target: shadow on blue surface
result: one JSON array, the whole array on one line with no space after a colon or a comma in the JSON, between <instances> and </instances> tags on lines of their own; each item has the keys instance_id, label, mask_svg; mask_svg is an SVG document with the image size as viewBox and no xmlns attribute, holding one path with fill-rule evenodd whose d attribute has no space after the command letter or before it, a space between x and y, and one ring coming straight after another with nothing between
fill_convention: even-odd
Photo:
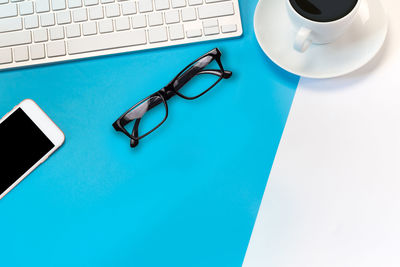
<instances>
[{"instance_id":1,"label":"shadow on blue surface","mask_svg":"<svg viewBox=\"0 0 400 267\"><path fill-rule=\"evenodd\" d=\"M268 176L297 84L298 78L283 71L269 61L258 46L253 31L253 14L257 0L240 1L245 35L240 38L100 58L54 65L0 72L0 114L4 114L23 99L32 97L66 133L66 142L62 148L0 202L0 250L2 266L230 266L241 266ZM119 115L133 104L162 87L186 64L215 47L221 48L223 64L234 73L232 79L222 82L209 93L194 102L174 98L169 102L170 116L162 127L142 142L137 150L132 150L127 139L113 130L111 124Z\"/></svg>"}]
</instances>

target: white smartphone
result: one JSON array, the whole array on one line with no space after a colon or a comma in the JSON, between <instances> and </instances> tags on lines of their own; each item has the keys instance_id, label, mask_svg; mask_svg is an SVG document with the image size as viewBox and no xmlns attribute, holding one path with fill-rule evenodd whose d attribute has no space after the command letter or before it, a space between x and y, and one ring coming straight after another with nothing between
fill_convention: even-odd
<instances>
[{"instance_id":1,"label":"white smartphone","mask_svg":"<svg viewBox=\"0 0 400 267\"><path fill-rule=\"evenodd\" d=\"M63 144L65 137L63 133L56 125L33 100L27 99L16 106L0 120L0 199L2 198L36 168L42 163Z\"/></svg>"}]
</instances>

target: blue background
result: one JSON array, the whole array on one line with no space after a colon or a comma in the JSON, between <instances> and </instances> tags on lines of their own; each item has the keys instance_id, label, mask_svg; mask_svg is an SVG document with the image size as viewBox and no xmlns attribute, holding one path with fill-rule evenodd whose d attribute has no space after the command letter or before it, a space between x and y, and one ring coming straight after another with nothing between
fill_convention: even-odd
<instances>
[{"instance_id":1,"label":"blue background","mask_svg":"<svg viewBox=\"0 0 400 267\"><path fill-rule=\"evenodd\" d=\"M133 53L38 67L0 72L0 114L4 114L25 98L33 98L65 132L66 142L57 152L0 201L0 266L231 266L241 266L269 174L299 78L278 68L265 56L257 44L253 29L253 16L257 1L253 0L240 0L244 35L240 38ZM162 127L142 142L137 149L132 150L126 137L113 131L111 124L119 115L136 102L164 86L182 68L191 61L215 47L221 48L223 65L235 74L230 80L225 80L209 93L193 102L174 97L169 104L170 116Z\"/></svg>"}]
</instances>

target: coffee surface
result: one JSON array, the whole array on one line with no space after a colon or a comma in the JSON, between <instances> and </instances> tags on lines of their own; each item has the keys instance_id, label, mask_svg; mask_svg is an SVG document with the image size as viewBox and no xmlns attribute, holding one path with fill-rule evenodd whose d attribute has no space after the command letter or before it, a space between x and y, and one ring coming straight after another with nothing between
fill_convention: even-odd
<instances>
[{"instance_id":1,"label":"coffee surface","mask_svg":"<svg viewBox=\"0 0 400 267\"><path fill-rule=\"evenodd\" d=\"M323 22L329 22L337 20L343 18L353 10L359 0L289 0L294 9L301 15L306 18L314 21Z\"/></svg>"}]
</instances>

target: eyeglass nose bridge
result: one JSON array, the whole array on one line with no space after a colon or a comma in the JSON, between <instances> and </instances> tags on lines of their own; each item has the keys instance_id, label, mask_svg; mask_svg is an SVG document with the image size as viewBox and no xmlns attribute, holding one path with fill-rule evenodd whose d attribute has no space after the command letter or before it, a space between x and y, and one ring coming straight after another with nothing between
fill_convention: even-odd
<instances>
[{"instance_id":1,"label":"eyeglass nose bridge","mask_svg":"<svg viewBox=\"0 0 400 267\"><path fill-rule=\"evenodd\" d=\"M164 87L156 93L160 94L158 95L161 97L166 101L168 100L175 95L176 95L173 84L171 81L167 86Z\"/></svg>"}]
</instances>

